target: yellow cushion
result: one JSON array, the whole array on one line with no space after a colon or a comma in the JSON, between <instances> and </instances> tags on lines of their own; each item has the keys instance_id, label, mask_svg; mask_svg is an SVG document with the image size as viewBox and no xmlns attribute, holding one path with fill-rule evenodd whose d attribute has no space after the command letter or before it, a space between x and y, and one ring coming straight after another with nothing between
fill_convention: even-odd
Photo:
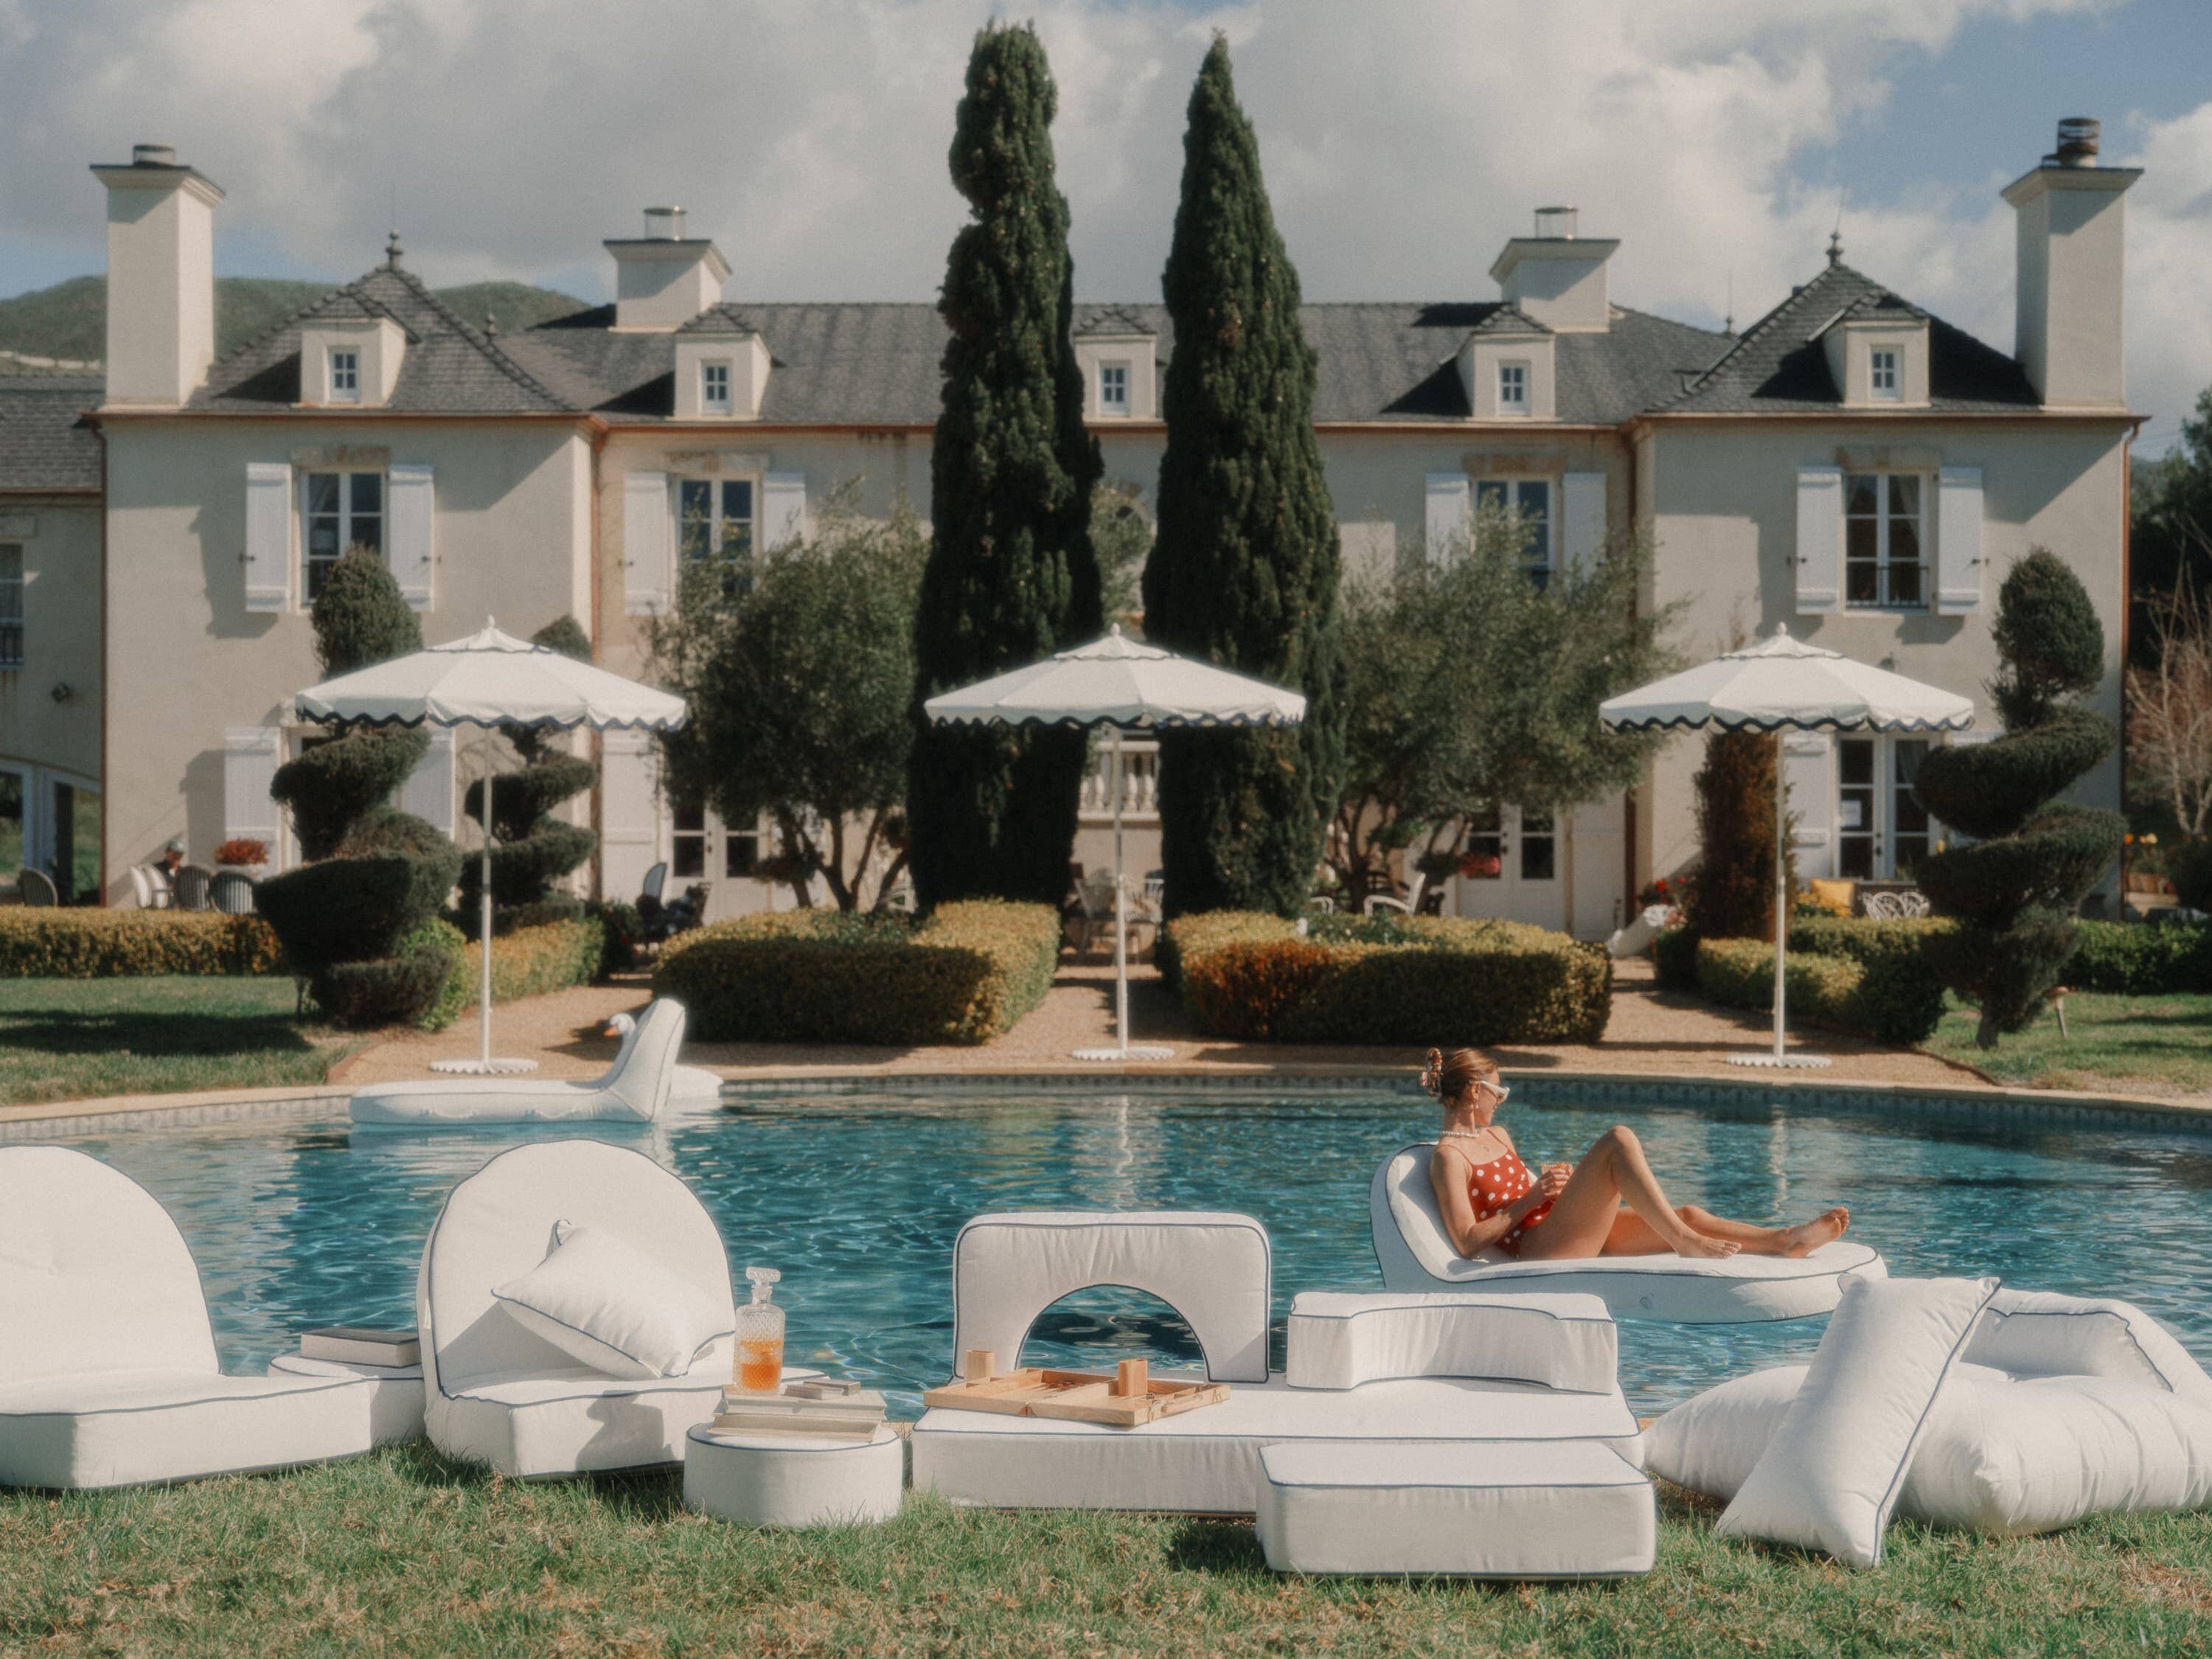
<instances>
[{"instance_id":1,"label":"yellow cushion","mask_svg":"<svg viewBox=\"0 0 2212 1659\"><path fill-rule=\"evenodd\" d=\"M1856 884L1852 880L1814 878L1806 884L1810 902L1835 915L1847 917L1851 915Z\"/></svg>"}]
</instances>

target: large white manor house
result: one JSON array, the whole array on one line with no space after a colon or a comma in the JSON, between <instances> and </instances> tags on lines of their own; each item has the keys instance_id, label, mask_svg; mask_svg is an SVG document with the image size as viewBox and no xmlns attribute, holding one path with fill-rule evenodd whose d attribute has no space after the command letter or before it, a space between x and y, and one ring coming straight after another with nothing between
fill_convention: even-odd
<instances>
[{"instance_id":1,"label":"large white manor house","mask_svg":"<svg viewBox=\"0 0 2212 1659\"><path fill-rule=\"evenodd\" d=\"M269 780L312 730L290 717L292 695L318 679L307 611L327 563L356 542L380 548L434 642L497 622L519 635L572 613L610 668L645 673L642 621L667 605L685 550L737 534L767 546L798 536L835 491L874 514L904 502L927 520L945 331L933 304L769 302L674 210L648 211L641 234L611 237L615 301L543 327L496 331L434 299L399 251L228 357L216 360L212 246L224 192L164 147L142 145L129 161L92 167L107 213L109 307L104 379L0 378L0 788L15 798L27 863L64 867L97 811L100 892L131 902L129 870L178 837L199 863L226 837L255 836L294 859ZM2016 331L2005 349L1969 337L1830 253L1807 250L1805 282L1741 333L1709 331L1614 304L1609 277L1627 251L1552 210L1498 252L1487 290L1419 302L1309 305L1304 324L1320 359L1316 422L1350 568L1449 544L1478 501L1496 495L1541 525L1537 557L1563 566L1635 532L1656 546L1650 603L1688 602L1683 647L1698 655L1776 627L1983 700L1997 585L2032 545L2048 545L2077 568L2108 625L2107 713L2118 716L2131 414L2123 380L2124 198L2137 172L2097 165L2093 132L2072 124L2003 193L2017 214ZM1449 906L1601 935L1618 924L1639 884L1695 855L1689 781L1698 739L1681 738L1636 789L1559 818L1501 806L1497 878L1455 882ZM1803 872L1886 877L1938 835L1909 795L1915 741L1802 737L1787 750ZM714 914L766 906L760 835L660 793L642 739L600 738L599 891L628 897L656 860L713 885ZM1158 305L1079 306L1075 343L1109 475L1151 496L1164 438L1157 392L1175 344ZM403 802L448 830L458 823L454 752L440 740ZM2084 793L2117 805L2118 763L2107 763Z\"/></svg>"}]
</instances>

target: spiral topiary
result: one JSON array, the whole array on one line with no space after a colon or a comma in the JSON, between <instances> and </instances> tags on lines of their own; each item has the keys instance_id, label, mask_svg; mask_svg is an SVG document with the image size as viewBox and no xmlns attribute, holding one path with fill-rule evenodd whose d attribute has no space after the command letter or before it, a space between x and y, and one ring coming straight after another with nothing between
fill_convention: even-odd
<instances>
[{"instance_id":1,"label":"spiral topiary","mask_svg":"<svg viewBox=\"0 0 2212 1659\"><path fill-rule=\"evenodd\" d=\"M1951 988L1981 1007L1976 1042L1984 1049L2026 1027L2039 1013L2075 947L2074 909L2120 854L2126 828L2121 815L2052 799L2103 760L2118 739L2112 724L2073 700L2100 684L2104 668L2102 627L2078 576L2055 554L2039 547L2013 569L2001 592L1994 636L2000 650L2001 672L1989 688L2006 730L1990 744L1933 750L1922 763L1914 787L1921 804L1947 827L1978 839L1925 858L1914 873L1938 914L1958 918L1960 927L1929 942L1930 957Z\"/></svg>"},{"instance_id":2,"label":"spiral topiary","mask_svg":"<svg viewBox=\"0 0 2212 1659\"><path fill-rule=\"evenodd\" d=\"M552 808L595 786L599 772L595 764L550 747L551 733L510 725L501 729L525 764L520 770L495 776L493 791L491 878L495 907L502 910L539 902L550 896L560 880L589 860L598 843L592 830L551 817ZM564 616L534 634L533 642L586 662L592 658L591 642L574 618ZM474 930L480 915L481 861L471 859L461 870L461 909L465 929ZM482 824L483 786L480 780L469 785L463 807L467 817Z\"/></svg>"}]
</instances>

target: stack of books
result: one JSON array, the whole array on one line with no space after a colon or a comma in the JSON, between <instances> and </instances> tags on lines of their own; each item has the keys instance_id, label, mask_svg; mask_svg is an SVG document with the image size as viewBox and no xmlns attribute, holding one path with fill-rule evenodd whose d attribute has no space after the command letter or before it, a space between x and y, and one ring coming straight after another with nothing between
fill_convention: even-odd
<instances>
[{"instance_id":1,"label":"stack of books","mask_svg":"<svg viewBox=\"0 0 2212 1659\"><path fill-rule=\"evenodd\" d=\"M344 1363L401 1368L420 1364L419 1334L414 1329L387 1329L361 1327L338 1326L306 1331L301 1337L301 1352L304 1358Z\"/></svg>"},{"instance_id":2,"label":"stack of books","mask_svg":"<svg viewBox=\"0 0 2212 1659\"><path fill-rule=\"evenodd\" d=\"M746 1436L778 1435L868 1443L886 1418L886 1402L878 1392L836 1379L786 1382L775 1394L753 1394L732 1387L724 1389L720 1407L711 1425L714 1432Z\"/></svg>"}]
</instances>

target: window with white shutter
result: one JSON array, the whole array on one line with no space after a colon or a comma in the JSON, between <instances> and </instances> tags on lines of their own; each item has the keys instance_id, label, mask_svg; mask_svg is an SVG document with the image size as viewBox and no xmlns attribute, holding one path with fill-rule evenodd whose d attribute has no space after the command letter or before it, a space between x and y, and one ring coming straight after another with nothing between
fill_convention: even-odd
<instances>
[{"instance_id":1,"label":"window with white shutter","mask_svg":"<svg viewBox=\"0 0 2212 1659\"><path fill-rule=\"evenodd\" d=\"M388 533L386 543L387 565L411 610L428 611L433 602L434 555L434 494L433 468L427 465L394 463L388 467Z\"/></svg>"},{"instance_id":2,"label":"window with white shutter","mask_svg":"<svg viewBox=\"0 0 2212 1659\"><path fill-rule=\"evenodd\" d=\"M1586 570L1603 547L1606 532L1606 476L1601 472L1568 472L1564 477L1561 519L1561 551L1568 569L1575 571Z\"/></svg>"},{"instance_id":3,"label":"window with white shutter","mask_svg":"<svg viewBox=\"0 0 2212 1659\"><path fill-rule=\"evenodd\" d=\"M1784 737L1783 777L1787 791L1786 811L1794 820L1793 840L1797 876L1802 879L1831 877L1834 872L1834 832L1833 740L1824 732L1790 732Z\"/></svg>"},{"instance_id":4,"label":"window with white shutter","mask_svg":"<svg viewBox=\"0 0 2212 1659\"><path fill-rule=\"evenodd\" d=\"M1939 471L1936 545L1938 611L1943 614L1963 614L1977 611L1982 603L1984 492L1982 468L1976 466L1944 466Z\"/></svg>"},{"instance_id":5,"label":"window with white shutter","mask_svg":"<svg viewBox=\"0 0 2212 1659\"><path fill-rule=\"evenodd\" d=\"M252 462L246 465L244 564L246 609L251 612L282 611L290 601L292 471L289 464Z\"/></svg>"},{"instance_id":6,"label":"window with white shutter","mask_svg":"<svg viewBox=\"0 0 2212 1659\"><path fill-rule=\"evenodd\" d=\"M1426 475L1425 533L1427 556L1432 563L1440 563L1465 547L1472 514L1472 486L1470 478L1463 472L1443 472Z\"/></svg>"},{"instance_id":7,"label":"window with white shutter","mask_svg":"<svg viewBox=\"0 0 2212 1659\"><path fill-rule=\"evenodd\" d=\"M600 855L600 896L610 901L634 899L641 890L647 872L659 856L655 743L647 732L611 729L601 734L599 799Z\"/></svg>"},{"instance_id":8,"label":"window with white shutter","mask_svg":"<svg viewBox=\"0 0 2212 1659\"><path fill-rule=\"evenodd\" d=\"M807 533L806 510L806 480L804 472L769 472L764 477L763 493L763 549L770 552L804 540Z\"/></svg>"},{"instance_id":9,"label":"window with white shutter","mask_svg":"<svg viewBox=\"0 0 2212 1659\"><path fill-rule=\"evenodd\" d=\"M250 838L264 842L275 862L281 841L281 812L270 793L282 757L282 728L275 726L228 727L224 731L223 811L224 839Z\"/></svg>"},{"instance_id":10,"label":"window with white shutter","mask_svg":"<svg viewBox=\"0 0 2212 1659\"><path fill-rule=\"evenodd\" d=\"M672 588L671 548L671 503L667 476L664 473L633 471L625 475L623 520L624 598L627 614L664 614L670 609Z\"/></svg>"},{"instance_id":11,"label":"window with white shutter","mask_svg":"<svg viewBox=\"0 0 2212 1659\"><path fill-rule=\"evenodd\" d=\"M1798 613L1814 614L1833 612L1840 609L1841 554L1843 527L1843 478L1841 468L1832 465L1802 466L1798 471L1796 546L1796 601Z\"/></svg>"}]
</instances>

